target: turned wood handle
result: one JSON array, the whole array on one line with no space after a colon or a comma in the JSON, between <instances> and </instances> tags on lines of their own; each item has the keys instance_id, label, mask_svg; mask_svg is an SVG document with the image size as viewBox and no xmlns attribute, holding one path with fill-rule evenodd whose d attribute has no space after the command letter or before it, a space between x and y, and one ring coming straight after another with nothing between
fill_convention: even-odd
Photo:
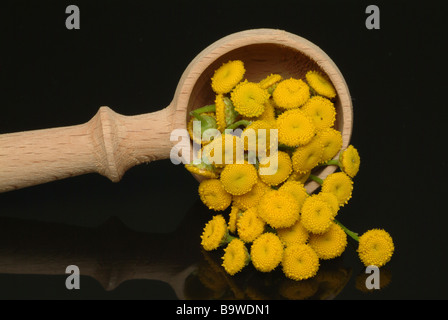
<instances>
[{"instance_id":1,"label":"turned wood handle","mask_svg":"<svg viewBox=\"0 0 448 320\"><path fill-rule=\"evenodd\" d=\"M138 164L155 160L169 158L171 148L170 135L172 128L172 118L174 109L171 105L157 112L134 116L126 116L116 113L108 107L101 107L96 115L86 123L73 126L13 133L0 135L0 192L4 192L61 179L78 175L96 172L107 177L114 182L119 181L127 169Z\"/></svg>"}]
</instances>

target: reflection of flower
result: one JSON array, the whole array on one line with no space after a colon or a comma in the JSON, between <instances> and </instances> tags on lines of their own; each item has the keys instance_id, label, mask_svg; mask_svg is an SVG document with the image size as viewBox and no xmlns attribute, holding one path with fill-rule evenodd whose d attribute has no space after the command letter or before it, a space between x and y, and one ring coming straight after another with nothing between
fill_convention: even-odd
<instances>
[{"instance_id":1,"label":"reflection of flower","mask_svg":"<svg viewBox=\"0 0 448 320\"><path fill-rule=\"evenodd\" d=\"M309 245L305 244L295 244L297 245L292 245L285 248L282 263L283 271L286 276L291 279L296 280L302 280L310 278L314 276L317 272L319 268L319 259L317 255L314 251Z\"/></svg>"},{"instance_id":2,"label":"reflection of flower","mask_svg":"<svg viewBox=\"0 0 448 320\"><path fill-rule=\"evenodd\" d=\"M309 99L301 109L312 121L317 131L332 127L335 121L336 111L332 102L329 100L320 96L314 96Z\"/></svg>"},{"instance_id":3,"label":"reflection of flower","mask_svg":"<svg viewBox=\"0 0 448 320\"><path fill-rule=\"evenodd\" d=\"M265 104L269 98L269 93L265 90L261 88L258 84L251 82L245 81L238 84L235 89L231 93L231 99L235 107L235 110L242 115L248 117L256 117L260 115L264 112Z\"/></svg>"},{"instance_id":4,"label":"reflection of flower","mask_svg":"<svg viewBox=\"0 0 448 320\"><path fill-rule=\"evenodd\" d=\"M382 229L373 229L366 232L359 237L358 253L361 260L365 266L373 265L379 267L383 266L390 261L394 251L394 244L392 238L389 233Z\"/></svg>"},{"instance_id":5,"label":"reflection of flower","mask_svg":"<svg viewBox=\"0 0 448 320\"><path fill-rule=\"evenodd\" d=\"M341 255L344 251L346 247L347 243L347 236L343 229L339 225L332 223L330 227L327 231L322 234L311 234L309 241L309 245L312 247L319 257L321 259L332 259L337 257Z\"/></svg>"},{"instance_id":6,"label":"reflection of flower","mask_svg":"<svg viewBox=\"0 0 448 320\"><path fill-rule=\"evenodd\" d=\"M242 79L244 75L245 71L244 65L242 61L236 60L234 61L230 61L224 64L219 68L215 71L214 75L211 80L212 82L212 88L216 93L221 94L227 93L231 91Z\"/></svg>"},{"instance_id":7,"label":"reflection of flower","mask_svg":"<svg viewBox=\"0 0 448 320\"><path fill-rule=\"evenodd\" d=\"M253 241L262 234L265 228L265 222L258 217L256 208L251 208L242 213L242 215L238 218L237 225L237 229L238 235L243 241L248 243Z\"/></svg>"},{"instance_id":8,"label":"reflection of flower","mask_svg":"<svg viewBox=\"0 0 448 320\"><path fill-rule=\"evenodd\" d=\"M330 81L326 79L323 75L316 71L308 71L306 75L306 79L308 83L313 90L320 95L330 98L334 98L336 96L336 92L335 89Z\"/></svg>"},{"instance_id":9,"label":"reflection of flower","mask_svg":"<svg viewBox=\"0 0 448 320\"><path fill-rule=\"evenodd\" d=\"M358 152L357 149L350 145L349 147L342 152L339 158L339 163L340 161L341 168L346 174L352 178L355 177L359 170L360 164L360 157Z\"/></svg>"},{"instance_id":10,"label":"reflection of flower","mask_svg":"<svg viewBox=\"0 0 448 320\"><path fill-rule=\"evenodd\" d=\"M353 187L353 182L348 175L343 172L338 172L330 174L326 177L322 185L322 192L329 192L335 194L338 199L340 205L343 206L349 202L347 201L351 198Z\"/></svg>"},{"instance_id":11,"label":"reflection of flower","mask_svg":"<svg viewBox=\"0 0 448 320\"><path fill-rule=\"evenodd\" d=\"M230 242L224 250L223 261L222 265L228 274L233 275L242 270L248 263L250 259L249 254L245 245L243 241L237 238L235 238Z\"/></svg>"},{"instance_id":12,"label":"reflection of flower","mask_svg":"<svg viewBox=\"0 0 448 320\"><path fill-rule=\"evenodd\" d=\"M312 122L301 110L297 109L293 109L285 112L278 116L277 120L278 132L278 137L279 143L292 147L303 145L307 144L313 137L315 133L315 128Z\"/></svg>"},{"instance_id":13,"label":"reflection of flower","mask_svg":"<svg viewBox=\"0 0 448 320\"><path fill-rule=\"evenodd\" d=\"M209 209L218 211L222 211L228 208L232 200L232 196L227 192L225 190L220 180L218 179L206 179L201 182L198 189L200 197L202 201Z\"/></svg>"},{"instance_id":14,"label":"reflection of flower","mask_svg":"<svg viewBox=\"0 0 448 320\"><path fill-rule=\"evenodd\" d=\"M299 216L299 205L295 199L293 195L286 191L274 190L269 190L265 195L258 205L258 213L261 219L262 219L272 227L275 228L286 228L291 226L298 220Z\"/></svg>"},{"instance_id":15,"label":"reflection of flower","mask_svg":"<svg viewBox=\"0 0 448 320\"><path fill-rule=\"evenodd\" d=\"M256 269L262 272L269 272L276 268L280 263L282 259L283 253L283 245L281 241L278 236L270 232L267 232L258 237L252 244L250 253L252 262Z\"/></svg>"},{"instance_id":16,"label":"reflection of flower","mask_svg":"<svg viewBox=\"0 0 448 320\"><path fill-rule=\"evenodd\" d=\"M297 108L301 106L309 99L310 95L310 91L308 86L303 80L290 78L282 81L278 84L273 92L273 97L274 101L278 107L286 109L290 109Z\"/></svg>"},{"instance_id":17,"label":"reflection of flower","mask_svg":"<svg viewBox=\"0 0 448 320\"><path fill-rule=\"evenodd\" d=\"M205 250L209 251L217 249L221 245L223 244L228 233L227 229L227 225L225 220L222 215L215 215L205 226L203 232L201 236L202 241L201 244Z\"/></svg>"},{"instance_id":18,"label":"reflection of flower","mask_svg":"<svg viewBox=\"0 0 448 320\"><path fill-rule=\"evenodd\" d=\"M257 171L253 165L248 163L242 164L229 164L225 167L221 173L220 179L223 185L225 190L229 193L233 195L242 195L250 191L257 182L258 180L258 176Z\"/></svg>"}]
</instances>

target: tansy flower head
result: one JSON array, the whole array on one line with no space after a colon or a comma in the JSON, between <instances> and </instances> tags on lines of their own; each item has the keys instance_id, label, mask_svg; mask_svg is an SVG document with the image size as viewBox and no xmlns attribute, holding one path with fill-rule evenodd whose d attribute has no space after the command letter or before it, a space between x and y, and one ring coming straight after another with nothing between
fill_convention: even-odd
<instances>
[{"instance_id":1,"label":"tansy flower head","mask_svg":"<svg viewBox=\"0 0 448 320\"><path fill-rule=\"evenodd\" d=\"M365 266L373 265L379 267L383 266L390 261L394 251L394 244L392 238L389 233L382 229L373 229L366 232L359 237L358 253L361 260Z\"/></svg>"},{"instance_id":2,"label":"tansy flower head","mask_svg":"<svg viewBox=\"0 0 448 320\"><path fill-rule=\"evenodd\" d=\"M253 264L256 269L262 272L269 272L275 269L279 265L282 260L283 252L283 246L281 241L278 236L272 233L268 232L261 235L252 243L250 255Z\"/></svg>"},{"instance_id":3,"label":"tansy flower head","mask_svg":"<svg viewBox=\"0 0 448 320\"><path fill-rule=\"evenodd\" d=\"M237 222L237 231L239 236L241 240L248 243L253 241L260 235L264 232L265 226L265 222L258 217L256 208L251 208L243 212L243 213L239 218Z\"/></svg>"},{"instance_id":4,"label":"tansy flower head","mask_svg":"<svg viewBox=\"0 0 448 320\"><path fill-rule=\"evenodd\" d=\"M303 244L297 244L286 247L283 255L282 266L284 274L289 278L295 280L302 280L310 278L316 275L319 268L319 259L317 255L314 251L309 245Z\"/></svg>"},{"instance_id":5,"label":"tansy flower head","mask_svg":"<svg viewBox=\"0 0 448 320\"><path fill-rule=\"evenodd\" d=\"M244 162L243 141L237 136L229 134L222 134L216 138L210 143L203 147L202 151L202 155L215 166L219 168L223 167L227 164L236 164Z\"/></svg>"},{"instance_id":6,"label":"tansy flower head","mask_svg":"<svg viewBox=\"0 0 448 320\"><path fill-rule=\"evenodd\" d=\"M301 110L297 109L293 109L285 112L278 116L277 121L278 133L278 137L279 143L284 144L288 146L293 147L307 144L313 137L315 133L315 128L313 123Z\"/></svg>"},{"instance_id":7,"label":"tansy flower head","mask_svg":"<svg viewBox=\"0 0 448 320\"><path fill-rule=\"evenodd\" d=\"M265 154L271 148L277 147L277 136L275 131L271 132L271 130L276 130L276 124L275 120L256 120L246 127L242 134L240 138L244 143L244 149L251 152L255 152L259 155L262 150ZM274 139L270 139L272 135Z\"/></svg>"},{"instance_id":8,"label":"tansy flower head","mask_svg":"<svg viewBox=\"0 0 448 320\"><path fill-rule=\"evenodd\" d=\"M306 183L311 173L311 171L299 172L293 170L293 171L288 179L288 181L296 181L301 183L304 184Z\"/></svg>"},{"instance_id":9,"label":"tansy flower head","mask_svg":"<svg viewBox=\"0 0 448 320\"><path fill-rule=\"evenodd\" d=\"M333 103L329 100L323 97L319 96L314 96L309 99L301 109L312 121L317 131L332 127L335 121L336 111Z\"/></svg>"},{"instance_id":10,"label":"tansy flower head","mask_svg":"<svg viewBox=\"0 0 448 320\"><path fill-rule=\"evenodd\" d=\"M237 85L231 93L231 99L236 111L240 114L247 117L256 117L262 114L265 108L265 104L269 98L269 93L263 89L256 83L245 81Z\"/></svg>"},{"instance_id":11,"label":"tansy flower head","mask_svg":"<svg viewBox=\"0 0 448 320\"><path fill-rule=\"evenodd\" d=\"M226 222L222 215L215 215L205 226L203 232L201 236L202 241L201 244L206 251L210 251L216 249L223 244L226 238L228 233L227 226Z\"/></svg>"},{"instance_id":12,"label":"tansy flower head","mask_svg":"<svg viewBox=\"0 0 448 320\"><path fill-rule=\"evenodd\" d=\"M341 132L332 128L328 128L319 132L317 135L323 147L323 151L322 155L321 162L324 162L332 159L340 150L343 144Z\"/></svg>"},{"instance_id":13,"label":"tansy flower head","mask_svg":"<svg viewBox=\"0 0 448 320\"><path fill-rule=\"evenodd\" d=\"M360 164L360 157L358 152L357 149L350 145L349 147L342 152L339 158L339 161L342 169L346 174L352 178L355 177L359 170Z\"/></svg>"},{"instance_id":14,"label":"tansy flower head","mask_svg":"<svg viewBox=\"0 0 448 320\"><path fill-rule=\"evenodd\" d=\"M218 211L222 211L228 208L232 200L232 196L227 192L225 190L220 180L218 179L206 179L201 182L198 189L200 197L202 201L209 209Z\"/></svg>"},{"instance_id":15,"label":"tansy flower head","mask_svg":"<svg viewBox=\"0 0 448 320\"><path fill-rule=\"evenodd\" d=\"M278 84L273 92L273 97L274 101L278 107L286 109L290 109L297 108L301 106L309 99L310 95L310 91L308 86L303 80L290 78L282 81Z\"/></svg>"},{"instance_id":16,"label":"tansy flower head","mask_svg":"<svg viewBox=\"0 0 448 320\"><path fill-rule=\"evenodd\" d=\"M271 74L259 82L260 87L264 89L270 89L276 84L282 80L282 76L278 74Z\"/></svg>"},{"instance_id":17,"label":"tansy flower head","mask_svg":"<svg viewBox=\"0 0 448 320\"><path fill-rule=\"evenodd\" d=\"M290 180L291 181L286 181L279 189L279 190L288 192L289 193L293 195L297 202L299 206L299 212L305 200L308 196L308 194L303 184L304 183L302 183L298 181L294 181Z\"/></svg>"},{"instance_id":18,"label":"tansy flower head","mask_svg":"<svg viewBox=\"0 0 448 320\"><path fill-rule=\"evenodd\" d=\"M339 202L337 197L333 193L325 192L319 192L318 194L312 195L315 197L327 203L333 211L335 216L336 216L339 209Z\"/></svg>"},{"instance_id":19,"label":"tansy flower head","mask_svg":"<svg viewBox=\"0 0 448 320\"><path fill-rule=\"evenodd\" d=\"M264 112L260 115L257 117L244 117L244 119L251 121L264 120L271 121L275 121L275 109L273 104L271 101L271 99L268 99L265 104Z\"/></svg>"},{"instance_id":20,"label":"tansy flower head","mask_svg":"<svg viewBox=\"0 0 448 320\"><path fill-rule=\"evenodd\" d=\"M230 61L224 64L219 68L215 71L214 75L211 80L211 85L213 90L218 94L224 94L229 92L242 80L245 73L245 70L243 62L239 60L233 60L235 61Z\"/></svg>"},{"instance_id":21,"label":"tansy flower head","mask_svg":"<svg viewBox=\"0 0 448 320\"><path fill-rule=\"evenodd\" d=\"M248 163L242 164L229 164L225 167L221 173L220 178L224 188L227 192L233 195L242 195L250 191L257 182L258 180L258 176L257 171L253 165Z\"/></svg>"},{"instance_id":22,"label":"tansy flower head","mask_svg":"<svg viewBox=\"0 0 448 320\"><path fill-rule=\"evenodd\" d=\"M328 203L319 198L314 196L309 196L311 197L306 198L302 207L301 212L301 223L308 231L312 233L321 234L327 231L331 225L334 219L335 215L333 210Z\"/></svg>"},{"instance_id":23,"label":"tansy flower head","mask_svg":"<svg viewBox=\"0 0 448 320\"><path fill-rule=\"evenodd\" d=\"M340 226L333 222L330 227L327 231L322 234L311 234L309 241L309 244L317 254L320 259L326 260L335 258L341 255L344 251L346 247L347 243L347 236L344 230Z\"/></svg>"},{"instance_id":24,"label":"tansy flower head","mask_svg":"<svg viewBox=\"0 0 448 320\"><path fill-rule=\"evenodd\" d=\"M336 95L336 91L334 87L330 81L325 78L322 74L316 71L308 71L306 75L306 79L311 88L318 94L329 98L334 98Z\"/></svg>"},{"instance_id":25,"label":"tansy flower head","mask_svg":"<svg viewBox=\"0 0 448 320\"><path fill-rule=\"evenodd\" d=\"M262 164L260 162L259 169L259 175L260 179L268 185L272 186L276 186L282 183L288 178L292 171L292 164L291 159L288 153L281 151L276 152L278 153L270 154L270 158L277 157L277 166L276 171L270 160L268 163ZM260 174L262 168L269 168L273 170L268 170L267 174Z\"/></svg>"},{"instance_id":26,"label":"tansy flower head","mask_svg":"<svg viewBox=\"0 0 448 320\"><path fill-rule=\"evenodd\" d=\"M216 115L217 127L219 131L223 132L226 127L226 106L224 102L224 98L223 94L218 94L216 97L215 101L216 111Z\"/></svg>"},{"instance_id":27,"label":"tansy flower head","mask_svg":"<svg viewBox=\"0 0 448 320\"><path fill-rule=\"evenodd\" d=\"M235 238L228 244L224 250L224 254L222 258L223 262L222 265L228 274L233 275L242 270L250 261L250 257L247 249L243 241L237 238Z\"/></svg>"},{"instance_id":28,"label":"tansy flower head","mask_svg":"<svg viewBox=\"0 0 448 320\"><path fill-rule=\"evenodd\" d=\"M234 196L233 197L234 204L235 203L238 207L246 210L252 207L256 207L266 192L270 190L269 186L264 183L263 181L259 180L253 187L250 191L242 195Z\"/></svg>"},{"instance_id":29,"label":"tansy flower head","mask_svg":"<svg viewBox=\"0 0 448 320\"><path fill-rule=\"evenodd\" d=\"M344 206L348 201L351 197L353 189L353 183L349 176L343 172L337 172L331 174L326 177L322 185L321 192L329 192L334 194L338 199L340 206Z\"/></svg>"},{"instance_id":30,"label":"tansy flower head","mask_svg":"<svg viewBox=\"0 0 448 320\"><path fill-rule=\"evenodd\" d=\"M258 205L258 213L261 218L273 228L286 228L291 226L299 219L299 205L295 197L286 191L274 190L270 190L265 195Z\"/></svg>"},{"instance_id":31,"label":"tansy flower head","mask_svg":"<svg viewBox=\"0 0 448 320\"><path fill-rule=\"evenodd\" d=\"M300 173L307 173L313 169L321 161L323 150L321 142L319 138L316 135L309 143L304 146L298 147L293 153L291 158L293 166L293 171Z\"/></svg>"},{"instance_id":32,"label":"tansy flower head","mask_svg":"<svg viewBox=\"0 0 448 320\"><path fill-rule=\"evenodd\" d=\"M295 244L305 244L307 241L309 237L309 232L301 223L299 219L295 224L288 228L285 228L277 229L277 234L285 246L289 246Z\"/></svg>"}]
</instances>

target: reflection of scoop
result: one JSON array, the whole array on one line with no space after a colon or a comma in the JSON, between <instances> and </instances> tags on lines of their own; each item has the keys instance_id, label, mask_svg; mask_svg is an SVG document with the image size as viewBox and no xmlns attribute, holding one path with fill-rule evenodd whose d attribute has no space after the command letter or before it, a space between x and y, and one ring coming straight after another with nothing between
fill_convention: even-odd
<instances>
[{"instance_id":1,"label":"reflection of scoop","mask_svg":"<svg viewBox=\"0 0 448 320\"><path fill-rule=\"evenodd\" d=\"M173 99L169 106L157 112L134 116L125 116L117 114L107 107L102 107L97 114L87 123L75 126L0 135L0 192L7 191L87 173L97 172L115 181L119 181L126 170L138 164L155 160L168 158L174 142L170 142L170 135L173 129L186 129L188 113L193 109L209 104L214 98L210 85L210 80L214 71L225 62L235 59L243 60L247 71L245 77L256 82L271 73L280 73L284 78L293 77L303 78L308 70L315 70L326 74L335 87L337 92L335 103L337 114L335 128L342 132L343 147L348 147L352 129L352 106L349 91L342 75L331 59L319 48L310 42L300 37L280 30L262 29L255 29L232 34L214 43L201 52L189 65L180 80ZM334 171L335 167L329 166L317 175L322 178ZM314 182L309 182L308 191L312 192L318 185Z\"/></svg>"},{"instance_id":2,"label":"reflection of scoop","mask_svg":"<svg viewBox=\"0 0 448 320\"><path fill-rule=\"evenodd\" d=\"M138 279L151 279L158 280L168 283L173 289L179 299L184 299L185 278L196 269L196 264L200 257L200 242L199 235L205 222L200 218L208 215L208 211L204 213L204 207L199 201L188 213L176 232L163 234L152 234L132 231L123 225L118 219L114 218L97 228L89 228L49 223L21 220L10 218L0 218L0 274L23 274L64 275L67 266L74 265L79 267L81 276L89 276L97 279L106 290L113 290L123 282L127 280Z\"/></svg>"}]
</instances>

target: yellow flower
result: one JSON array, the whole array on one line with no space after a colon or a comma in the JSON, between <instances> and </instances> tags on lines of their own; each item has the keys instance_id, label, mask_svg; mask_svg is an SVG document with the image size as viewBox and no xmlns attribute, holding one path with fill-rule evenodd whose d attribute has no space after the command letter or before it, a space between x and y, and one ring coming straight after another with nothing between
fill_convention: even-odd
<instances>
[{"instance_id":1,"label":"yellow flower","mask_svg":"<svg viewBox=\"0 0 448 320\"><path fill-rule=\"evenodd\" d=\"M265 222L258 217L256 208L251 208L243 212L243 213L239 218L237 222L237 231L239 236L241 240L248 243L253 241L264 232L265 226Z\"/></svg>"},{"instance_id":2,"label":"yellow flower","mask_svg":"<svg viewBox=\"0 0 448 320\"><path fill-rule=\"evenodd\" d=\"M265 195L258 205L258 213L261 218L273 228L286 228L292 226L299 218L299 205L294 196L286 191L274 190L270 190Z\"/></svg>"},{"instance_id":3,"label":"yellow flower","mask_svg":"<svg viewBox=\"0 0 448 320\"><path fill-rule=\"evenodd\" d=\"M243 241L237 238L235 238L228 244L224 250L224 254L222 258L223 262L222 265L228 274L233 275L241 271L250 261L250 257L247 249Z\"/></svg>"},{"instance_id":4,"label":"yellow flower","mask_svg":"<svg viewBox=\"0 0 448 320\"><path fill-rule=\"evenodd\" d=\"M250 191L257 182L258 180L258 176L257 171L253 165L248 163L242 164L229 164L225 167L221 173L220 179L222 183L225 190L229 193L233 195L242 195Z\"/></svg>"},{"instance_id":5,"label":"yellow flower","mask_svg":"<svg viewBox=\"0 0 448 320\"><path fill-rule=\"evenodd\" d=\"M317 165L318 165L321 160L322 155L323 151L322 145L320 140L316 135L309 143L304 146L298 147L293 153L291 157L294 171L300 173L306 173L310 171Z\"/></svg>"},{"instance_id":6,"label":"yellow flower","mask_svg":"<svg viewBox=\"0 0 448 320\"><path fill-rule=\"evenodd\" d=\"M231 208L231 212L230 210L229 217L228 228L231 233L236 233L237 229L237 222L242 212L240 208L236 205L232 205Z\"/></svg>"},{"instance_id":7,"label":"yellow flower","mask_svg":"<svg viewBox=\"0 0 448 320\"><path fill-rule=\"evenodd\" d=\"M235 110L240 114L247 117L256 117L262 114L265 108L265 104L269 98L269 93L265 90L261 88L258 84L252 82L244 81L237 85L231 93L231 99L235 107Z\"/></svg>"},{"instance_id":8,"label":"yellow flower","mask_svg":"<svg viewBox=\"0 0 448 320\"><path fill-rule=\"evenodd\" d=\"M273 92L273 97L274 101L278 107L286 109L290 109L297 108L301 106L309 99L310 95L310 90L307 84L303 80L290 78L282 81L278 84Z\"/></svg>"},{"instance_id":9,"label":"yellow flower","mask_svg":"<svg viewBox=\"0 0 448 320\"><path fill-rule=\"evenodd\" d=\"M353 189L353 182L348 175L343 172L338 172L330 174L326 177L322 185L321 192L329 192L334 194L338 199L340 206L343 206L349 202L347 201L351 198Z\"/></svg>"},{"instance_id":10,"label":"yellow flower","mask_svg":"<svg viewBox=\"0 0 448 320\"><path fill-rule=\"evenodd\" d=\"M299 219L295 224L288 228L285 228L277 229L277 234L285 246L289 246L295 244L305 244L307 241L309 237L309 232L301 223Z\"/></svg>"},{"instance_id":11,"label":"yellow flower","mask_svg":"<svg viewBox=\"0 0 448 320\"><path fill-rule=\"evenodd\" d=\"M227 226L226 222L222 215L215 215L205 226L201 238L202 239L201 244L206 251L210 251L216 249L223 244L226 238L228 233Z\"/></svg>"},{"instance_id":12,"label":"yellow flower","mask_svg":"<svg viewBox=\"0 0 448 320\"><path fill-rule=\"evenodd\" d=\"M349 147L342 152L339 158L339 163L340 161L341 168L346 174L352 178L355 177L359 170L360 164L360 157L358 152L357 149L350 145Z\"/></svg>"},{"instance_id":13,"label":"yellow flower","mask_svg":"<svg viewBox=\"0 0 448 320\"><path fill-rule=\"evenodd\" d=\"M311 171L302 172L298 172L293 170L293 171L289 178L288 177L288 181L296 181L301 183L304 184L306 183L311 173Z\"/></svg>"},{"instance_id":14,"label":"yellow flower","mask_svg":"<svg viewBox=\"0 0 448 320\"><path fill-rule=\"evenodd\" d=\"M327 203L333 211L335 216L336 216L339 209L339 202L337 196L332 193L326 192L322 192L322 191L314 195L312 196L314 196L320 200L321 200Z\"/></svg>"},{"instance_id":15,"label":"yellow flower","mask_svg":"<svg viewBox=\"0 0 448 320\"><path fill-rule=\"evenodd\" d=\"M394 245L393 240L389 233L382 229L373 229L366 232L359 237L358 253L361 260L365 266L373 265L379 267L383 266L390 261L394 251Z\"/></svg>"},{"instance_id":16,"label":"yellow flower","mask_svg":"<svg viewBox=\"0 0 448 320\"><path fill-rule=\"evenodd\" d=\"M321 162L324 162L329 160L336 156L337 153L341 150L343 142L342 140L342 136L341 132L332 128L328 128L319 132L317 135L323 147L323 152Z\"/></svg>"},{"instance_id":17,"label":"yellow flower","mask_svg":"<svg viewBox=\"0 0 448 320\"><path fill-rule=\"evenodd\" d=\"M299 212L305 200L308 196L306 189L302 183L298 181L294 181L290 180L291 181L286 181L279 189L279 190L288 192L289 193L293 195L297 202L299 206Z\"/></svg>"},{"instance_id":18,"label":"yellow flower","mask_svg":"<svg viewBox=\"0 0 448 320\"><path fill-rule=\"evenodd\" d=\"M268 99L265 104L264 106L265 108L263 113L257 117L244 117L245 120L251 121L264 120L271 121L275 121L275 109L272 102L271 103L271 99Z\"/></svg>"},{"instance_id":19,"label":"yellow flower","mask_svg":"<svg viewBox=\"0 0 448 320\"><path fill-rule=\"evenodd\" d=\"M335 215L333 210L328 203L324 201L320 198L313 195L305 199L301 212L301 223L309 232L317 234L321 234L327 231L330 227L334 219Z\"/></svg>"},{"instance_id":20,"label":"yellow flower","mask_svg":"<svg viewBox=\"0 0 448 320\"><path fill-rule=\"evenodd\" d=\"M335 258L340 256L344 251L347 245L347 236L344 230L340 226L335 223L332 223L329 229L325 233L321 234L312 234L309 240L309 244L317 254L320 259L326 260Z\"/></svg>"},{"instance_id":21,"label":"yellow flower","mask_svg":"<svg viewBox=\"0 0 448 320\"><path fill-rule=\"evenodd\" d=\"M223 99L224 98L223 94L218 94L216 97L215 101L216 111L216 115L217 129L221 132L223 132L226 127L226 113L225 115L226 106Z\"/></svg>"},{"instance_id":22,"label":"yellow flower","mask_svg":"<svg viewBox=\"0 0 448 320\"><path fill-rule=\"evenodd\" d=\"M252 262L254 266L258 271L265 272L269 272L275 269L279 265L282 260L283 252L283 246L281 241L278 236L272 233L268 232L261 235L254 241L252 245L250 254Z\"/></svg>"},{"instance_id":23,"label":"yellow flower","mask_svg":"<svg viewBox=\"0 0 448 320\"><path fill-rule=\"evenodd\" d=\"M301 110L297 109L293 109L285 112L278 116L277 121L278 133L278 137L279 143L289 146L293 147L307 144L312 139L315 134L315 128L312 122Z\"/></svg>"},{"instance_id":24,"label":"yellow flower","mask_svg":"<svg viewBox=\"0 0 448 320\"><path fill-rule=\"evenodd\" d=\"M323 97L319 96L314 96L309 99L301 109L312 121L317 131L332 127L335 121L336 111L333 103L329 100Z\"/></svg>"},{"instance_id":25,"label":"yellow flower","mask_svg":"<svg viewBox=\"0 0 448 320\"><path fill-rule=\"evenodd\" d=\"M309 245L305 244L295 244L285 248L283 256L282 265L284 274L289 278L295 280L304 280L315 276L319 268L319 259L317 255L314 251Z\"/></svg>"},{"instance_id":26,"label":"yellow flower","mask_svg":"<svg viewBox=\"0 0 448 320\"><path fill-rule=\"evenodd\" d=\"M243 62L239 60L233 60L235 61L230 61L224 64L219 68L215 71L214 75L211 80L211 85L213 90L218 94L224 94L229 92L242 80L245 73L245 70Z\"/></svg>"},{"instance_id":27,"label":"yellow flower","mask_svg":"<svg viewBox=\"0 0 448 320\"><path fill-rule=\"evenodd\" d=\"M270 158L277 157L277 166L276 170L271 162L264 164L260 163L259 168L259 176L261 180L270 186L276 186L282 183L288 178L292 171L292 164L291 159L287 152L280 151L276 152L278 153L270 154ZM262 175L260 171L264 168L269 168L267 174L263 174Z\"/></svg>"},{"instance_id":28,"label":"yellow flower","mask_svg":"<svg viewBox=\"0 0 448 320\"><path fill-rule=\"evenodd\" d=\"M218 179L207 179L200 182L198 190L199 194L202 201L209 209L218 211L222 211L226 209L230 206L232 200L232 196L227 192L225 190L220 180Z\"/></svg>"},{"instance_id":29,"label":"yellow flower","mask_svg":"<svg viewBox=\"0 0 448 320\"><path fill-rule=\"evenodd\" d=\"M244 161L244 146L242 140L237 136L229 134L223 134L214 139L213 141L202 148L202 157L209 159L208 161L213 165L219 168L221 168L230 163L235 164L240 163Z\"/></svg>"},{"instance_id":30,"label":"yellow flower","mask_svg":"<svg viewBox=\"0 0 448 320\"><path fill-rule=\"evenodd\" d=\"M278 74L271 74L265 78L258 83L262 89L268 89L282 80L282 76Z\"/></svg>"},{"instance_id":31,"label":"yellow flower","mask_svg":"<svg viewBox=\"0 0 448 320\"><path fill-rule=\"evenodd\" d=\"M207 129L212 129L216 128L216 117L214 113L205 113L201 114L202 117L208 121L204 123L201 122L201 130L195 134L194 133L193 128L194 130L194 121L200 121L194 117L191 117L187 125L187 129L189 133L191 139L198 144L206 145L206 144L210 143L210 136L209 136L205 134Z\"/></svg>"},{"instance_id":32,"label":"yellow flower","mask_svg":"<svg viewBox=\"0 0 448 320\"><path fill-rule=\"evenodd\" d=\"M259 180L253 187L250 191L242 195L237 196L233 196L233 200L234 202L238 207L246 210L252 207L256 207L266 192L270 190L269 186L266 185L263 181Z\"/></svg>"},{"instance_id":33,"label":"yellow flower","mask_svg":"<svg viewBox=\"0 0 448 320\"><path fill-rule=\"evenodd\" d=\"M308 71L306 75L306 79L308 83L313 90L320 95L330 98L334 98L336 95L336 91L334 87L330 81L326 79L323 75L316 71Z\"/></svg>"},{"instance_id":34,"label":"yellow flower","mask_svg":"<svg viewBox=\"0 0 448 320\"><path fill-rule=\"evenodd\" d=\"M198 165L190 164L186 164L185 167L188 171L194 174L196 174L203 177L210 178L218 178L218 174L214 171L211 165L206 165L202 164Z\"/></svg>"}]
</instances>

